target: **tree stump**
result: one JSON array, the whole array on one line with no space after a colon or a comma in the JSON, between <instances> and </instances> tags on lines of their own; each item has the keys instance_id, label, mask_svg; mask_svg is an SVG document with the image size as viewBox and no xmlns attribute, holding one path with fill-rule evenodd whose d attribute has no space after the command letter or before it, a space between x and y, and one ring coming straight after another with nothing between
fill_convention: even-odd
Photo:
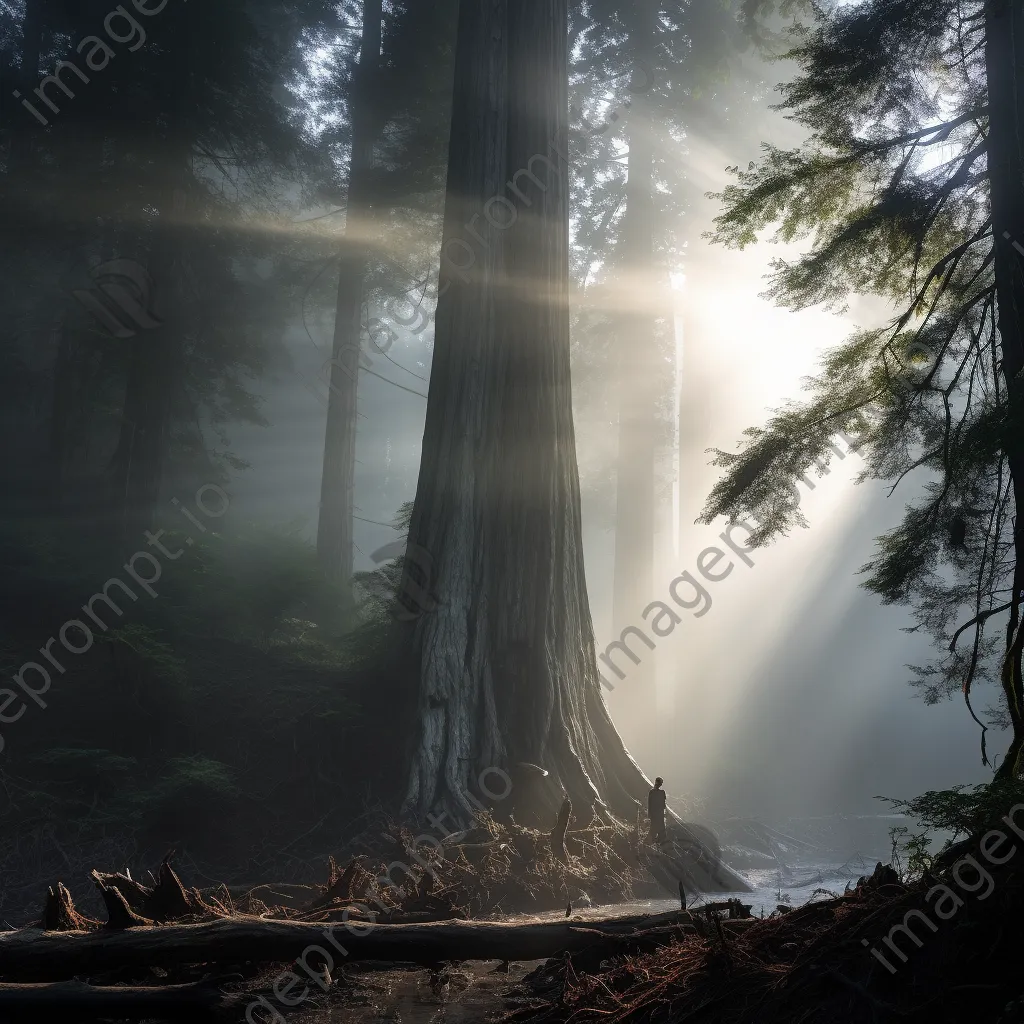
<instances>
[{"instance_id":1,"label":"tree stump","mask_svg":"<svg viewBox=\"0 0 1024 1024\"><path fill-rule=\"evenodd\" d=\"M99 922L81 915L75 907L70 893L62 883L58 882L56 886L48 888L41 924L42 929L50 931L85 931L94 926L99 926Z\"/></svg>"}]
</instances>

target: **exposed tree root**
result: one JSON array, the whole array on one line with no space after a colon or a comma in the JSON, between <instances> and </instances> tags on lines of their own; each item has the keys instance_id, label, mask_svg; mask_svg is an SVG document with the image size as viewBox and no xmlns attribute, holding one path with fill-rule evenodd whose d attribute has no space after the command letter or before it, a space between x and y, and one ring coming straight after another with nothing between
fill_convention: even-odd
<instances>
[{"instance_id":1,"label":"exposed tree root","mask_svg":"<svg viewBox=\"0 0 1024 1024\"><path fill-rule=\"evenodd\" d=\"M561 806L551 837L551 848L554 855L561 861L566 861L565 839L572 813L572 805L570 799L566 797Z\"/></svg>"},{"instance_id":2,"label":"exposed tree root","mask_svg":"<svg viewBox=\"0 0 1024 1024\"><path fill-rule=\"evenodd\" d=\"M266 885L197 891L187 889L166 859L147 886L126 873L91 872L107 913L106 928L133 928L162 923L207 920L237 912L284 919L327 922L353 916L389 921L470 918L496 914L527 913L564 907L567 900L578 906L621 902L664 894L676 895L685 881L685 891L696 892L691 875L696 862L681 830L679 842L653 847L643 843L638 832L594 818L587 827L572 827L571 813L565 809L549 833L480 815L474 828L460 833L417 835L384 816L360 839L363 852L351 857L343 869L331 857L326 886ZM87 930L101 923L79 913L62 882L47 893L42 923L47 930Z\"/></svg>"},{"instance_id":3,"label":"exposed tree root","mask_svg":"<svg viewBox=\"0 0 1024 1024\"><path fill-rule=\"evenodd\" d=\"M498 913L534 912L562 908L569 899L576 905L616 903L659 894L659 888L627 830L604 824L596 817L587 827L574 827L566 820L560 821L553 835L481 815L473 828L462 833L420 835L389 820L383 820L375 831L376 843L362 846L369 852L335 903L342 905L358 901L377 913L429 913L439 918L472 918ZM331 905L327 900L316 900L314 906L327 911ZM383 877L386 865L393 866L388 880Z\"/></svg>"}]
</instances>

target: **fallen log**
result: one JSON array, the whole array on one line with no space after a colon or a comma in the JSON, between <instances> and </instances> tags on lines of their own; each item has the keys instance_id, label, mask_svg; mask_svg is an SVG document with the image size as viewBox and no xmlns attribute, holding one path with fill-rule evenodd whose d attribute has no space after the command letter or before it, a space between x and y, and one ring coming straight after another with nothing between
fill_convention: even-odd
<instances>
[{"instance_id":1,"label":"fallen log","mask_svg":"<svg viewBox=\"0 0 1024 1024\"><path fill-rule=\"evenodd\" d=\"M286 963L319 950L337 963L364 960L396 961L429 964L452 960L537 960L586 949L602 937L618 941L661 926L692 925L692 917L683 911L600 920L513 923L482 921L443 921L414 924L357 924L358 935L346 925L271 920L243 915L195 924L135 927L121 931L47 932L35 927L0 933L0 975L38 980L66 978L114 968L203 963L237 964L243 962Z\"/></svg>"},{"instance_id":2,"label":"fallen log","mask_svg":"<svg viewBox=\"0 0 1024 1024\"><path fill-rule=\"evenodd\" d=\"M216 1019L244 1006L245 996L227 994L209 983L140 987L97 987L77 981L67 981L54 984L0 984L0 1018L4 1021L25 1021L56 1020L56 1013L71 1013L75 1021L127 1018L200 1021Z\"/></svg>"}]
</instances>

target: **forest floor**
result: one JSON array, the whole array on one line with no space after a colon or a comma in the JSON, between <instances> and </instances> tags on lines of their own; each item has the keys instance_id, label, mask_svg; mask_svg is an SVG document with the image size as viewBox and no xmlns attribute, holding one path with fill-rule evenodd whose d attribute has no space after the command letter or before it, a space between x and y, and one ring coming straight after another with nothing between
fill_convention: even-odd
<instances>
[{"instance_id":1,"label":"forest floor","mask_svg":"<svg viewBox=\"0 0 1024 1024\"><path fill-rule=\"evenodd\" d=\"M226 884L201 890L207 911L262 915L283 920L330 921L340 906L349 906L357 917L386 921L394 918L426 920L465 919L560 909L569 904L579 907L674 895L674 880L656 881L660 863L671 866L670 845L661 849L648 846L638 830L604 824L596 818L587 825L574 821L551 834L480 814L473 828L439 838L417 835L380 811L365 817L362 830L344 845L338 859L347 866L343 871L333 857L327 858L326 883L312 877L246 885ZM72 884L89 878L68 878L66 869L49 882L61 881L83 895L73 899L87 918L98 915L107 900L92 875L93 891ZM41 884L21 918L38 920L47 886ZM147 918L143 896L126 893L132 908ZM155 865L150 877L156 884L159 865Z\"/></svg>"},{"instance_id":2,"label":"forest floor","mask_svg":"<svg viewBox=\"0 0 1024 1024\"><path fill-rule=\"evenodd\" d=\"M136 993L139 998L190 1000L190 1019L244 1019L298 1024L503 1021L507 1024L625 1023L634 1024L888 1024L1023 1024L1024 986L1018 966L1024 946L1024 863L1010 834L999 843L969 843L917 880L907 881L882 865L852 888L758 919L736 900L642 917L608 918L609 908L567 904L563 913L537 915L543 907L559 907L567 892L602 892L614 902L637 896L631 884L640 876L630 864L636 836L623 829L618 838L596 827L567 831L562 840L489 822L450 841L447 856L428 861L436 870L385 893L373 884L376 869L407 854L411 837L394 826L380 834L383 846L341 868L332 864L327 886L258 886L245 892L186 889L168 864L148 886L123 875L95 875L109 923L83 919L57 885L47 902L46 931L0 933L0 1020L44 1020L39 999L82 997L57 979L88 980L90 999ZM345 920L357 926L352 938L338 930L352 954L326 963L309 954L308 936ZM29 1000L26 1014L9 1013L10 1000ZM12 983L58 982L29 993ZM154 995L151 986L196 986ZM281 998L288 991L306 993L296 1002ZM375 923L366 911L376 903Z\"/></svg>"},{"instance_id":3,"label":"forest floor","mask_svg":"<svg viewBox=\"0 0 1024 1024\"><path fill-rule=\"evenodd\" d=\"M1019 969L1024 943L1024 863L1010 861L996 867L982 857L976 845L944 871L904 884L893 869L879 864L873 876L848 892L757 921L738 934L725 931L719 922L707 920L694 935L669 942L654 951L619 958L590 972L577 954L544 964L524 979L523 990L536 1001L508 1016L509 1024L563 1024L567 1021L642 1024L837 1024L884 1024L891 1021L907 1024L1018 1024L1024 1020L1024 982Z\"/></svg>"},{"instance_id":4,"label":"forest floor","mask_svg":"<svg viewBox=\"0 0 1024 1024\"><path fill-rule=\"evenodd\" d=\"M465 972L451 972L445 961L476 951L478 934L500 947L507 933L522 958L549 956L559 951L572 905L619 903L665 893L649 874L637 832L594 822L585 827L565 823L550 834L481 816L475 828L420 846L414 835L381 814L358 838L359 853L341 867L330 859L326 884L273 884L187 888L167 860L144 881L123 872L91 872L97 900L77 902L57 878L33 915L33 925L0 933L0 1020L37 1019L60 1008L80 1013L88 1002L134 997L143 1007L154 1001L178 1016L217 1010L222 992L228 992L225 1011L261 994L279 1006L274 983L287 969L266 967L300 955L307 944L324 942L323 930L332 924L354 953L319 994L314 987L302 1016L338 999L373 1004L373 993L402 987L409 975L390 961L422 962L421 936L436 944L425 985L442 996L468 988ZM556 909L558 922L527 933L494 920ZM359 954L359 935L389 941L406 928L398 955ZM515 978L515 971L473 986L487 1002ZM165 946L140 953L132 945L154 939ZM183 953L171 949L178 941L207 943ZM479 919L490 919L494 925L475 932ZM102 1018L121 1019L110 1004ZM428 922L437 925L420 934L415 928ZM576 947L590 942L586 934L576 937ZM390 978L383 990L373 976ZM444 929L445 921L455 925L454 934Z\"/></svg>"}]
</instances>

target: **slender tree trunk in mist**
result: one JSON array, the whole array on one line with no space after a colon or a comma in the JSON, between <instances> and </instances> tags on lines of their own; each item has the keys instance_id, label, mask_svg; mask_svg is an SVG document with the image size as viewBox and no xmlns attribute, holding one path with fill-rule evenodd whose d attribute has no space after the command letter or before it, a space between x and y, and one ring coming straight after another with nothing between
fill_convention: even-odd
<instances>
[{"instance_id":1,"label":"slender tree trunk in mist","mask_svg":"<svg viewBox=\"0 0 1024 1024\"><path fill-rule=\"evenodd\" d=\"M124 553L136 549L140 533L153 526L169 455L173 396L179 395L184 386L185 340L187 325L183 312L183 270L187 255L188 190L193 179L193 107L197 93L192 72L184 71L176 87L165 125L155 125L149 139L152 156L151 201L157 213L149 229L147 270L153 294L140 297L160 326L144 329L124 343L132 347L118 445L112 459L114 508L119 509L118 543Z\"/></svg>"},{"instance_id":2,"label":"slender tree trunk in mist","mask_svg":"<svg viewBox=\"0 0 1024 1024\"><path fill-rule=\"evenodd\" d=\"M628 626L641 625L640 614L654 597L653 570L655 527L655 462L658 439L657 394L658 367L655 335L653 229L653 136L649 97L645 91L633 95L629 118L629 148L623 238L624 302L637 304L624 310L619 317L618 348L619 411L615 548L613 588L613 634ZM656 37L658 12L656 0L638 0L634 5L630 46L634 54L638 74L648 78ZM654 652L643 648L641 664L630 669L630 688L647 709L653 710L655 674Z\"/></svg>"},{"instance_id":3,"label":"slender tree trunk in mist","mask_svg":"<svg viewBox=\"0 0 1024 1024\"><path fill-rule=\"evenodd\" d=\"M691 435L689 401L691 396L689 368L692 364L695 334L695 318L690 307L689 269L687 265L687 304L682 315L682 368L679 385L677 473L678 501L678 521L676 525L681 546L685 545L688 534L692 497L695 491L693 476L691 471L693 439Z\"/></svg>"},{"instance_id":4,"label":"slender tree trunk in mist","mask_svg":"<svg viewBox=\"0 0 1024 1024\"><path fill-rule=\"evenodd\" d=\"M327 579L341 588L344 613L352 606L351 580L353 571L353 503L357 417L357 401L364 281L367 273L366 180L373 164L372 90L380 60L382 12L382 0L364 0L360 60L356 70L352 119L352 140L344 249L341 260L330 371L330 381L316 550Z\"/></svg>"},{"instance_id":5,"label":"slender tree trunk in mist","mask_svg":"<svg viewBox=\"0 0 1024 1024\"><path fill-rule=\"evenodd\" d=\"M152 201L157 213L149 229L147 270L153 294L140 296L160 326L143 330L125 341L131 350L118 445L112 460L114 483L113 506L119 509L118 542L123 552L135 550L141 532L153 526L169 454L172 399L184 385L184 340L186 328L181 305L183 262L186 257L187 190L192 177L193 139L190 128L191 102L196 94L192 74L184 74L165 127L155 129L150 138L153 156Z\"/></svg>"},{"instance_id":6,"label":"slender tree trunk in mist","mask_svg":"<svg viewBox=\"0 0 1024 1024\"><path fill-rule=\"evenodd\" d=\"M76 443L75 404L80 394L82 362L78 342L69 327L65 303L59 299L51 330L51 344L54 354L48 448L51 501L58 508L68 499L65 491L71 459ZM59 174L78 180L82 194L102 194L106 167L104 156L107 137L98 125L88 122L65 126L56 160ZM84 227L74 231L81 242L69 248L58 279L59 296L70 295L74 287L74 265L83 266L92 261L100 265L116 255L110 248L110 237L114 230L109 225L99 230L87 220Z\"/></svg>"},{"instance_id":7,"label":"slender tree trunk in mist","mask_svg":"<svg viewBox=\"0 0 1024 1024\"><path fill-rule=\"evenodd\" d=\"M1018 0L994 0L986 10L986 54L989 112L988 161L995 254L995 278L1003 377L1007 391L1010 419L1006 444L1008 465L1012 479L1016 516L1014 534L1015 567L1002 680L1013 730L1011 745L996 774L1003 779L1019 774L1020 759L1024 746L1024 687L1021 679L1023 634L1021 602L1024 585L1024 450L1020 441L1024 433L1024 285L1021 260L1012 243L1024 244L1024 76L1020 75L1019 54L1024 53L1024 5Z\"/></svg>"},{"instance_id":8,"label":"slender tree trunk in mist","mask_svg":"<svg viewBox=\"0 0 1024 1024\"><path fill-rule=\"evenodd\" d=\"M683 341L683 369L680 386L678 474L679 486L679 534L684 551L694 543L694 525L703 508L708 486L708 449L713 441L711 429L714 387L706 360L702 363L700 356L706 352L711 339L702 337L698 331L698 319L693 310L691 296L700 291L699 276L692 273L692 264L687 271L687 304L682 317Z\"/></svg>"},{"instance_id":9,"label":"slender tree trunk in mist","mask_svg":"<svg viewBox=\"0 0 1024 1024\"><path fill-rule=\"evenodd\" d=\"M135 550L140 533L153 525L168 455L172 395L182 382L182 326L174 303L183 252L182 231L184 193L179 187L184 181L185 164L168 159L165 166L182 171L181 179L168 172L159 186L158 218L152 234L147 271L154 285L152 310L163 324L153 331L143 331L125 342L132 347L118 445L113 457L115 507L119 508L118 543L126 550Z\"/></svg>"}]
</instances>

